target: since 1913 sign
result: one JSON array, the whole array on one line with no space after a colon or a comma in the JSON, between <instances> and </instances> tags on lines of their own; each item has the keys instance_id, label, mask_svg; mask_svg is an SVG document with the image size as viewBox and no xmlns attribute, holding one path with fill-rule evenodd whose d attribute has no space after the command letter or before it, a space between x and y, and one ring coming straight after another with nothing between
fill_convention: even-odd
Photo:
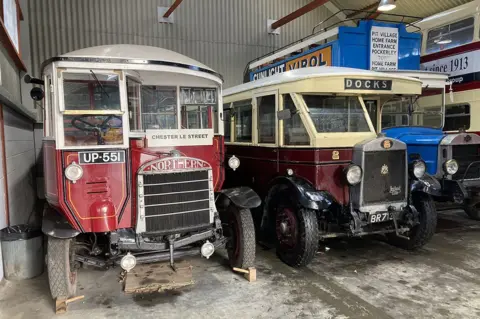
<instances>
[{"instance_id":1,"label":"since 1913 sign","mask_svg":"<svg viewBox=\"0 0 480 319\"><path fill-rule=\"evenodd\" d=\"M370 70L398 70L398 59L399 37L399 33L397 28L372 26L371 30L370 53Z\"/></svg>"}]
</instances>

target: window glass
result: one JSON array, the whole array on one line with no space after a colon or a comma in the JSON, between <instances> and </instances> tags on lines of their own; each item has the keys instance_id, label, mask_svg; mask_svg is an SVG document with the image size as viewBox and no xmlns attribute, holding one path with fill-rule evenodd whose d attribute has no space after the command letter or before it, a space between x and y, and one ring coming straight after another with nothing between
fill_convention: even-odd
<instances>
[{"instance_id":1,"label":"window glass","mask_svg":"<svg viewBox=\"0 0 480 319\"><path fill-rule=\"evenodd\" d=\"M466 19L431 30L428 32L426 48L426 53L428 54L441 51L458 46L472 42L473 38L474 30L474 18L472 17Z\"/></svg>"},{"instance_id":2,"label":"window glass","mask_svg":"<svg viewBox=\"0 0 480 319\"><path fill-rule=\"evenodd\" d=\"M287 95L283 95L283 106L284 110L289 109L292 115L290 119L283 120L284 142L285 145L310 145L310 139L308 134L298 112L297 112L293 101L290 95L286 94Z\"/></svg>"},{"instance_id":3,"label":"window glass","mask_svg":"<svg viewBox=\"0 0 480 319\"><path fill-rule=\"evenodd\" d=\"M19 42L18 25L17 2L16 0L3 0L3 22L8 34L10 37L17 52L19 52Z\"/></svg>"},{"instance_id":4,"label":"window glass","mask_svg":"<svg viewBox=\"0 0 480 319\"><path fill-rule=\"evenodd\" d=\"M470 127L470 105L456 105L452 106L447 106L446 109L445 122L443 130L446 131L454 131L464 128L462 129L468 130Z\"/></svg>"},{"instance_id":5,"label":"window glass","mask_svg":"<svg viewBox=\"0 0 480 319\"><path fill-rule=\"evenodd\" d=\"M276 108L276 95L269 95L267 96L257 97L258 121L257 128L258 126L258 143L276 143L276 128L275 124L276 114L275 112Z\"/></svg>"},{"instance_id":6,"label":"window glass","mask_svg":"<svg viewBox=\"0 0 480 319\"><path fill-rule=\"evenodd\" d=\"M389 98L388 101L383 104L382 113L382 128L401 126L418 126L440 128L442 123L442 117L443 93L434 95L429 95L429 92L423 90L426 95L419 98L413 96L409 97L406 96Z\"/></svg>"},{"instance_id":7,"label":"window glass","mask_svg":"<svg viewBox=\"0 0 480 319\"><path fill-rule=\"evenodd\" d=\"M318 133L349 132L370 132L364 112L359 100L358 97L332 96L310 95L303 95L306 104L309 109L311 118L314 123Z\"/></svg>"},{"instance_id":8,"label":"window glass","mask_svg":"<svg viewBox=\"0 0 480 319\"><path fill-rule=\"evenodd\" d=\"M231 134L231 127L232 113L230 107L230 103L228 104L224 104L223 116L224 132L224 137L226 142L230 142Z\"/></svg>"},{"instance_id":9,"label":"window glass","mask_svg":"<svg viewBox=\"0 0 480 319\"><path fill-rule=\"evenodd\" d=\"M216 89L200 88L188 88L182 87L180 90L180 98L182 121L181 120L182 128L189 129L207 129L213 127L213 108L216 103L217 99Z\"/></svg>"},{"instance_id":10,"label":"window glass","mask_svg":"<svg viewBox=\"0 0 480 319\"><path fill-rule=\"evenodd\" d=\"M127 89L128 105L128 109L130 128L131 131L136 131L141 130L141 114L140 110L141 104L141 84L132 79L127 77Z\"/></svg>"},{"instance_id":11,"label":"window glass","mask_svg":"<svg viewBox=\"0 0 480 319\"><path fill-rule=\"evenodd\" d=\"M63 76L64 81L63 85L65 110L120 110L119 78L117 74L97 74L92 71L89 73L64 73Z\"/></svg>"},{"instance_id":12,"label":"window glass","mask_svg":"<svg viewBox=\"0 0 480 319\"><path fill-rule=\"evenodd\" d=\"M122 117L115 115L64 115L64 134L65 146L82 146L105 145L119 145L123 144L123 138Z\"/></svg>"},{"instance_id":13,"label":"window glass","mask_svg":"<svg viewBox=\"0 0 480 319\"><path fill-rule=\"evenodd\" d=\"M252 110L251 99L239 101L233 103L234 113L235 132L234 139L235 142L252 142Z\"/></svg>"},{"instance_id":14,"label":"window glass","mask_svg":"<svg viewBox=\"0 0 480 319\"><path fill-rule=\"evenodd\" d=\"M141 86L142 94L141 93L142 106L142 115L141 120L143 129L177 129L177 91L176 87L152 86Z\"/></svg>"}]
</instances>

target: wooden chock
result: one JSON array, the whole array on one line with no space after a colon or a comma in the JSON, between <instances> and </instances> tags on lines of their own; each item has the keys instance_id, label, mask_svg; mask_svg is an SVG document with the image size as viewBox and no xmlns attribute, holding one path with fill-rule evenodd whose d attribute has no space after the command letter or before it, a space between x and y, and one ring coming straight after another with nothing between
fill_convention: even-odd
<instances>
[{"instance_id":1,"label":"wooden chock","mask_svg":"<svg viewBox=\"0 0 480 319\"><path fill-rule=\"evenodd\" d=\"M252 267L247 268L249 269L244 269L235 267L234 266L233 271L243 273L244 277L250 282L252 282L256 281L256 268Z\"/></svg>"},{"instance_id":2,"label":"wooden chock","mask_svg":"<svg viewBox=\"0 0 480 319\"><path fill-rule=\"evenodd\" d=\"M83 299L84 297L84 295L80 295L82 296L78 296L67 299L61 297L56 299L55 302L55 313L57 314L61 314L66 312L67 310L67 305L72 302Z\"/></svg>"}]
</instances>

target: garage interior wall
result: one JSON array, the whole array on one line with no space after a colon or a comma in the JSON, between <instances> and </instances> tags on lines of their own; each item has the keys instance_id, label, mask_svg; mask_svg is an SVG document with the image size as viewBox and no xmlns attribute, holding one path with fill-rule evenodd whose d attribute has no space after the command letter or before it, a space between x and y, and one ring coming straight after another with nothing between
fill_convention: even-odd
<instances>
[{"instance_id":1,"label":"garage interior wall","mask_svg":"<svg viewBox=\"0 0 480 319\"><path fill-rule=\"evenodd\" d=\"M311 2L311 0L219 0L183 1L173 14L174 24L164 24L158 23L157 7L169 7L174 0L53 0L47 1L29 0L29 12L31 28L31 45L33 68L37 75L42 62L50 57L86 47L109 44L136 44L156 46L179 52L203 63L223 75L225 80L225 88L242 83L244 68L249 61L310 34L314 26L332 14L328 9L322 6L282 27L279 35L267 34L267 19L279 19L301 7Z\"/></svg>"},{"instance_id":2,"label":"garage interior wall","mask_svg":"<svg viewBox=\"0 0 480 319\"><path fill-rule=\"evenodd\" d=\"M36 114L33 108L33 103L23 98L21 80L24 74L13 61L3 43L0 46L0 106L3 110L4 152L0 146L0 229L7 226L6 200L8 197L8 214L10 225L22 224L28 221L33 222L37 221L41 212L35 212L36 196L36 187L34 178L35 160L34 125ZM22 37L28 28L28 23L24 13L24 20L20 24L20 50L23 55L23 46L25 42ZM21 12L26 12L27 2L20 0ZM0 251L0 281L3 277L3 265ZM6 158L6 177L3 170L3 162ZM5 177L8 185L5 190ZM30 64L24 63L28 69ZM2 132L0 128L0 138Z\"/></svg>"}]
</instances>

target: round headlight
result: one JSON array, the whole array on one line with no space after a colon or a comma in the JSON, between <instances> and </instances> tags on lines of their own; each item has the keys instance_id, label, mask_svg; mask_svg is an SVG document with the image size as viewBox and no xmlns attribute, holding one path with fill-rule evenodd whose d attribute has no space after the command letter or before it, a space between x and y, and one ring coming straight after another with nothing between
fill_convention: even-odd
<instances>
[{"instance_id":1,"label":"round headlight","mask_svg":"<svg viewBox=\"0 0 480 319\"><path fill-rule=\"evenodd\" d=\"M74 162L72 162L65 170L65 177L74 183L78 180L83 176L83 171L82 167Z\"/></svg>"},{"instance_id":2,"label":"round headlight","mask_svg":"<svg viewBox=\"0 0 480 319\"><path fill-rule=\"evenodd\" d=\"M347 168L346 173L346 177L347 181L350 185L354 185L358 184L361 180L362 176L362 170L360 166L356 165L351 165Z\"/></svg>"},{"instance_id":3,"label":"round headlight","mask_svg":"<svg viewBox=\"0 0 480 319\"><path fill-rule=\"evenodd\" d=\"M426 171L426 165L424 161L420 160L416 160L413 164L413 174L416 178L420 178L424 176Z\"/></svg>"},{"instance_id":4,"label":"round headlight","mask_svg":"<svg viewBox=\"0 0 480 319\"><path fill-rule=\"evenodd\" d=\"M229 167L235 171L240 165L240 161L237 157L233 155L228 161L228 163Z\"/></svg>"},{"instance_id":5,"label":"round headlight","mask_svg":"<svg viewBox=\"0 0 480 319\"><path fill-rule=\"evenodd\" d=\"M449 159L451 160L447 160L444 164L444 170L448 175L452 175L456 173L457 172L459 167L457 161L453 159Z\"/></svg>"}]
</instances>

